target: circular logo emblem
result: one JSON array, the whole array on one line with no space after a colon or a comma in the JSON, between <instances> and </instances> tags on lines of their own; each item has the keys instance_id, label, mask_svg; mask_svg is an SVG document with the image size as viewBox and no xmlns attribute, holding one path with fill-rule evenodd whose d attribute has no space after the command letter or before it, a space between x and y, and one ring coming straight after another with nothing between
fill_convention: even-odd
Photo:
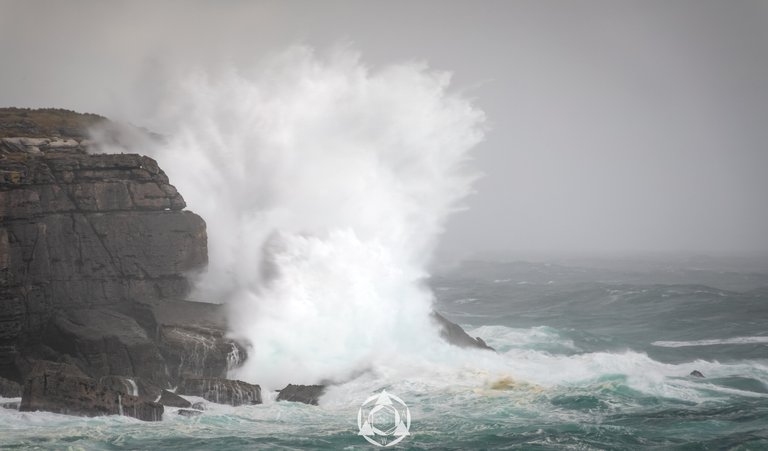
<instances>
[{"instance_id":1,"label":"circular logo emblem","mask_svg":"<svg viewBox=\"0 0 768 451\"><path fill-rule=\"evenodd\" d=\"M357 419L359 430L358 434L374 445L382 447L394 446L408 436L411 422L411 417L408 406L398 397L383 390L379 393L373 395L364 401L359 410Z\"/></svg>"}]
</instances>

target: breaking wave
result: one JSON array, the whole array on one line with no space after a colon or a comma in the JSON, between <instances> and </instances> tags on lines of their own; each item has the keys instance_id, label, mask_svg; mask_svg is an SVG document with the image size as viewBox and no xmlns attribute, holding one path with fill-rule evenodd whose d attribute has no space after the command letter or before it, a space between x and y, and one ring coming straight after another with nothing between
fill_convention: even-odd
<instances>
[{"instance_id":1,"label":"breaking wave","mask_svg":"<svg viewBox=\"0 0 768 451\"><path fill-rule=\"evenodd\" d=\"M476 175L467 165L471 149L483 139L484 115L466 99L449 90L450 75L417 63L403 63L372 69L363 64L357 54L345 48L320 57L308 48L294 48L261 64L256 75L232 70L218 76L192 74L165 103L160 121L170 130L168 141L154 153L192 209L208 222L210 265L198 282L195 295L199 300L228 303L232 335L249 343L248 358L235 376L269 386L340 379L365 368L374 361L409 352L423 353L440 345L429 319L433 295L423 282L434 247L447 218L470 191Z\"/></svg>"}]
</instances>

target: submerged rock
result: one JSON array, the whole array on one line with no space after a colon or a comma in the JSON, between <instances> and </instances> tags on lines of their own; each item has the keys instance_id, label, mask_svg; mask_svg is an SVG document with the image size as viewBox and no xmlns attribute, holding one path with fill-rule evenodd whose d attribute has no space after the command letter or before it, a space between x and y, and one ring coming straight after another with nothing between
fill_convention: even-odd
<instances>
[{"instance_id":1,"label":"submerged rock","mask_svg":"<svg viewBox=\"0 0 768 451\"><path fill-rule=\"evenodd\" d=\"M439 326L440 335L444 340L453 345L464 348L471 347L488 350L495 351L492 347L488 346L485 341L478 337L474 338L468 334L457 324L450 321L437 312L433 311L432 314L432 319Z\"/></svg>"},{"instance_id":2,"label":"submerged rock","mask_svg":"<svg viewBox=\"0 0 768 451\"><path fill-rule=\"evenodd\" d=\"M246 404L261 404L262 402L260 386L236 380L231 380L216 378L206 378L202 379L185 379L180 385L177 390L179 394L190 396L199 396L211 402L236 406Z\"/></svg>"},{"instance_id":3,"label":"submerged rock","mask_svg":"<svg viewBox=\"0 0 768 451\"><path fill-rule=\"evenodd\" d=\"M189 417L193 417L197 416L202 415L203 412L198 410L185 409L181 409L177 411L178 416L179 415Z\"/></svg>"},{"instance_id":4,"label":"submerged rock","mask_svg":"<svg viewBox=\"0 0 768 451\"><path fill-rule=\"evenodd\" d=\"M277 401L287 401L300 402L312 405L318 405L319 398L324 392L326 387L322 385L296 385L290 384L278 392Z\"/></svg>"},{"instance_id":5,"label":"submerged rock","mask_svg":"<svg viewBox=\"0 0 768 451\"><path fill-rule=\"evenodd\" d=\"M31 374L25 382L19 411L35 411L39 410L66 414L88 416L111 415L124 415L147 421L160 421L164 410L162 405L154 402L141 400L139 397L125 394L100 384L94 379L83 375L81 371L67 364L47 364Z\"/></svg>"},{"instance_id":6,"label":"submerged rock","mask_svg":"<svg viewBox=\"0 0 768 451\"><path fill-rule=\"evenodd\" d=\"M694 370L688 375L694 377L702 378L706 377L701 372L697 370Z\"/></svg>"},{"instance_id":7,"label":"submerged rock","mask_svg":"<svg viewBox=\"0 0 768 451\"><path fill-rule=\"evenodd\" d=\"M191 405L192 409L204 411L207 410L207 406L205 403L201 402L196 402Z\"/></svg>"}]
</instances>

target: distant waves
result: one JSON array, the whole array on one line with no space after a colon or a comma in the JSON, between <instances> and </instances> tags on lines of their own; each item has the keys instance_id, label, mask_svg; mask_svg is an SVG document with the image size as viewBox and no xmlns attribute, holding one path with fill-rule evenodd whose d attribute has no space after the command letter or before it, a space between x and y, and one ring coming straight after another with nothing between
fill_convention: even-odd
<instances>
[{"instance_id":1,"label":"distant waves","mask_svg":"<svg viewBox=\"0 0 768 451\"><path fill-rule=\"evenodd\" d=\"M753 336L749 337L737 337L721 339L709 339L690 341L657 341L652 343L653 346L672 348L703 346L726 345L753 344L758 344L763 343L768 344L768 336Z\"/></svg>"}]
</instances>

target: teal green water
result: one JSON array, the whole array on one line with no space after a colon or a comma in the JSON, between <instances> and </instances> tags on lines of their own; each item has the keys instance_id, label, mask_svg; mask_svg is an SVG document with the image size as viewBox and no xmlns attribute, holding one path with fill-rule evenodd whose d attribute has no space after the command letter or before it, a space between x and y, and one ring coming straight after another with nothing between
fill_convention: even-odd
<instances>
[{"instance_id":1,"label":"teal green water","mask_svg":"<svg viewBox=\"0 0 768 451\"><path fill-rule=\"evenodd\" d=\"M0 408L0 447L11 449L374 449L358 435L357 409L367 395L385 388L407 402L413 419L410 434L397 447L407 449L768 449L768 290L760 287L768 278L760 274L707 272L642 275L532 264L504 265L476 264L433 279L439 309L496 348L499 353L468 357L463 364L437 365L405 377L388 374L366 374L331 389L318 407L267 400L264 405L233 408L213 405L202 417L186 418L169 409L161 423L146 423L119 417L82 419L46 413L22 413ZM704 378L688 376L693 369L703 372Z\"/></svg>"}]
</instances>

